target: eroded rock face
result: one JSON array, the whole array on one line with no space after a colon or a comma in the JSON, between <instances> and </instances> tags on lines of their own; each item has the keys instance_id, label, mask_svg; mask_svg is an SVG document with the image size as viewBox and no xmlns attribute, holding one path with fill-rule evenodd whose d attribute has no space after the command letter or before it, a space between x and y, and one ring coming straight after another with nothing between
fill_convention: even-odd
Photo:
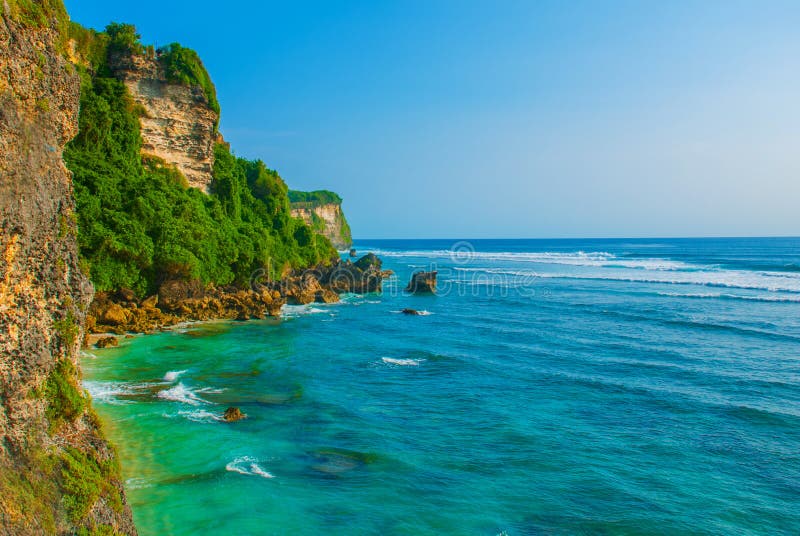
<instances>
[{"instance_id":1,"label":"eroded rock face","mask_svg":"<svg viewBox=\"0 0 800 536\"><path fill-rule=\"evenodd\" d=\"M113 59L112 66L115 76L122 80L136 103L144 108L140 118L143 154L153 155L176 167L186 178L189 185L208 194L211 183L214 160L214 144L217 138L215 126L220 117L208 105L207 97L199 86L189 87L168 81L163 69L157 60L143 55L122 55Z\"/></svg>"},{"instance_id":2,"label":"eroded rock face","mask_svg":"<svg viewBox=\"0 0 800 536\"><path fill-rule=\"evenodd\" d=\"M408 292L418 294L426 294L435 293L437 282L437 271L431 271L429 272L420 272L414 273L408 285L405 290Z\"/></svg>"},{"instance_id":3,"label":"eroded rock face","mask_svg":"<svg viewBox=\"0 0 800 536\"><path fill-rule=\"evenodd\" d=\"M53 403L55 396L47 390L48 381L57 376L78 392L77 359L86 309L92 297L92 287L79 268L71 177L62 160L63 146L76 134L79 103L79 82L77 74L60 54L56 20L46 28L23 27L11 18L7 2L0 18L0 233L0 478L0 534L73 534L81 527L90 529L102 526L119 534L136 534L118 475L103 475L102 490L86 512L69 512L64 499L68 494L61 481L67 458L86 460L96 466L112 462L115 455L103 436L86 400L67 414Z\"/></svg>"},{"instance_id":4,"label":"eroded rock face","mask_svg":"<svg viewBox=\"0 0 800 536\"><path fill-rule=\"evenodd\" d=\"M340 204L331 203L316 205L305 203L293 203L291 210L292 216L300 218L313 229L319 232L330 240L334 247L341 250L349 248L352 243L349 227L347 224Z\"/></svg>"}]
</instances>

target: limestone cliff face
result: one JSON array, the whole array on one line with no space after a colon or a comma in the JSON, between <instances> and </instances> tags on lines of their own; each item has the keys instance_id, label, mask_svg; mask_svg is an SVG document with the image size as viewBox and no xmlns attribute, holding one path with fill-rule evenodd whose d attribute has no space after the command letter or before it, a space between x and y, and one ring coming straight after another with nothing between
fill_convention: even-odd
<instances>
[{"instance_id":1,"label":"limestone cliff face","mask_svg":"<svg viewBox=\"0 0 800 536\"><path fill-rule=\"evenodd\" d=\"M325 203L321 204L310 202L293 202L291 210L292 215L303 219L313 229L329 239L336 249L347 249L353 244L349 226L346 220L340 203Z\"/></svg>"},{"instance_id":2,"label":"limestone cliff face","mask_svg":"<svg viewBox=\"0 0 800 536\"><path fill-rule=\"evenodd\" d=\"M57 19L41 28L18 24L7 0L3 0L0 18L0 244L0 535L73 534L80 528L135 534L130 510L125 502L113 449L104 441L98 421L79 387L78 354L86 308L91 300L92 287L79 268L71 177L60 156L65 143L76 134L80 84L73 68L61 57ZM59 2L50 2L57 12L66 20L66 16Z\"/></svg>"},{"instance_id":3,"label":"limestone cliff face","mask_svg":"<svg viewBox=\"0 0 800 536\"><path fill-rule=\"evenodd\" d=\"M143 55L125 55L115 58L112 64L115 76L124 82L135 102L143 108L143 113L140 117L143 154L154 155L177 167L186 178L189 185L208 194L214 161L214 144L217 138L215 126L220 116L209 107L207 97L199 86L192 87L168 81L161 64L154 58Z\"/></svg>"}]
</instances>

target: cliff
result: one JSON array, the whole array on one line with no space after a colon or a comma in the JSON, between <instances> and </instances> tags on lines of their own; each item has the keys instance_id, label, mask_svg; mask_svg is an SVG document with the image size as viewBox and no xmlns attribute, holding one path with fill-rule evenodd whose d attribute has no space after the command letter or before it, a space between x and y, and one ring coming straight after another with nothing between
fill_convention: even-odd
<instances>
[{"instance_id":1,"label":"cliff","mask_svg":"<svg viewBox=\"0 0 800 536\"><path fill-rule=\"evenodd\" d=\"M337 249L348 249L352 244L352 240L350 228L341 207L342 199L335 193L323 190L310 192L289 191L292 215L301 219L315 231L328 238Z\"/></svg>"},{"instance_id":2,"label":"cliff","mask_svg":"<svg viewBox=\"0 0 800 536\"><path fill-rule=\"evenodd\" d=\"M168 77L166 69L154 54L124 54L114 54L110 66L114 75L124 83L136 104L141 107L139 114L142 142L142 154L155 156L176 167L184 176L190 186L209 194L214 162L214 145L217 138L216 126L219 119L219 113L213 109L203 88L197 85L185 84Z\"/></svg>"},{"instance_id":3,"label":"cliff","mask_svg":"<svg viewBox=\"0 0 800 536\"><path fill-rule=\"evenodd\" d=\"M122 489L115 452L106 442L87 396L80 390L78 359L85 313L92 296L92 288L79 266L71 176L62 160L62 149L77 132L79 81L76 72L61 56L67 19L61 0L34 2L3 0L0 21L0 249L0 462L0 534L137 534Z\"/></svg>"}]
</instances>

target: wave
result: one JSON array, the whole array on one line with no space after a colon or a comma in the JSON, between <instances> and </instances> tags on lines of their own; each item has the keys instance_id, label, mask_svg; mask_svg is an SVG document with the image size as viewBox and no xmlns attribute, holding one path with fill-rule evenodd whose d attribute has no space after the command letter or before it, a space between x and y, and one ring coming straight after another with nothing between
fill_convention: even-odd
<instances>
[{"instance_id":1,"label":"wave","mask_svg":"<svg viewBox=\"0 0 800 536\"><path fill-rule=\"evenodd\" d=\"M179 377L187 372L187 370L180 370L176 371L168 371L164 376L164 381L167 382L171 383L177 380Z\"/></svg>"},{"instance_id":2,"label":"wave","mask_svg":"<svg viewBox=\"0 0 800 536\"><path fill-rule=\"evenodd\" d=\"M226 471L235 472L243 475L256 476L269 479L275 478L275 476L262 468L259 464L257 459L247 456L240 456L242 457L237 457L226 465Z\"/></svg>"},{"instance_id":3,"label":"wave","mask_svg":"<svg viewBox=\"0 0 800 536\"><path fill-rule=\"evenodd\" d=\"M281 309L281 316L284 318L296 318L302 316L328 312L325 310L310 304L305 305L284 305Z\"/></svg>"},{"instance_id":4,"label":"wave","mask_svg":"<svg viewBox=\"0 0 800 536\"><path fill-rule=\"evenodd\" d=\"M382 357L382 361L387 364L399 366L419 366L423 359L412 359L408 358L404 359L384 357Z\"/></svg>"},{"instance_id":5,"label":"wave","mask_svg":"<svg viewBox=\"0 0 800 536\"><path fill-rule=\"evenodd\" d=\"M183 417L192 422L205 423L219 422L224 420L221 415L202 409L188 411L184 410L178 412L179 416Z\"/></svg>"},{"instance_id":6,"label":"wave","mask_svg":"<svg viewBox=\"0 0 800 536\"><path fill-rule=\"evenodd\" d=\"M701 294L695 293L681 293L659 292L655 294L660 296L680 298L714 299L733 300L740 300L762 302L793 303L800 303L800 297L776 296L771 296L741 295L721 293L705 293Z\"/></svg>"},{"instance_id":7,"label":"wave","mask_svg":"<svg viewBox=\"0 0 800 536\"><path fill-rule=\"evenodd\" d=\"M477 272L498 275L534 279L538 278L545 279L597 280L626 282L660 284L693 285L727 288L735 288L776 292L800 293L800 277L788 277L782 274L728 270L700 270L688 272L667 272L651 271L641 274L632 272L610 273L572 273L480 268L464 268L458 267L454 269L461 272Z\"/></svg>"},{"instance_id":8,"label":"wave","mask_svg":"<svg viewBox=\"0 0 800 536\"><path fill-rule=\"evenodd\" d=\"M173 387L158 392L157 397L167 400L193 405L207 404L210 403L200 397L191 389L187 387L181 382Z\"/></svg>"},{"instance_id":9,"label":"wave","mask_svg":"<svg viewBox=\"0 0 800 536\"><path fill-rule=\"evenodd\" d=\"M95 381L83 380L83 388L87 390L94 401L107 404L120 405L134 403L130 400L120 399L120 397L140 397L148 394L153 388L160 384L146 383L117 382L113 381Z\"/></svg>"},{"instance_id":10,"label":"wave","mask_svg":"<svg viewBox=\"0 0 800 536\"><path fill-rule=\"evenodd\" d=\"M375 250L377 256L402 258L407 257L450 258L466 261L509 261L548 264L579 266L630 268L648 270L659 270L666 271L699 269L698 265L694 265L683 262L660 258L629 259L619 257L609 252L589 252L579 251L566 253L562 252L469 252L466 257L459 257L459 253L448 250L411 250L407 251Z\"/></svg>"}]
</instances>

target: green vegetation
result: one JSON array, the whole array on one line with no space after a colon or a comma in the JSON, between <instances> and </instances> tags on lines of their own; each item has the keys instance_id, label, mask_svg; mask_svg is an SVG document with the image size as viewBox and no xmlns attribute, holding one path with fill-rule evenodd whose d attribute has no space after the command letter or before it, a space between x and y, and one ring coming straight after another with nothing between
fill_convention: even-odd
<instances>
[{"instance_id":1,"label":"green vegetation","mask_svg":"<svg viewBox=\"0 0 800 536\"><path fill-rule=\"evenodd\" d=\"M72 311L68 309L64 317L64 318L54 321L54 328L56 332L62 340L67 348L72 348L76 342L79 331L79 327L74 316ZM63 262L63 259L58 259Z\"/></svg>"},{"instance_id":2,"label":"green vegetation","mask_svg":"<svg viewBox=\"0 0 800 536\"><path fill-rule=\"evenodd\" d=\"M24 26L32 28L42 28L50 26L51 23L55 18L60 29L66 28L68 17L64 6L62 0L6 0L0 3L0 11L5 15L10 15L15 20ZM8 13L5 9L6 4L8 7Z\"/></svg>"},{"instance_id":3,"label":"green vegetation","mask_svg":"<svg viewBox=\"0 0 800 536\"><path fill-rule=\"evenodd\" d=\"M253 271L265 269L276 278L286 266L300 268L331 260L336 253L328 240L315 234L301 221L291 217L287 187L279 175L261 162L237 158L223 145L216 145L211 196L187 187L185 179L176 169L155 158L142 158L138 114L142 112L133 102L123 83L112 77L104 59L89 69L81 68L81 109L78 135L66 148L64 155L68 167L73 172L78 218L78 239L82 257L88 262L92 281L99 291L128 287L142 295L154 292L159 282L167 278L197 279L205 283L246 285ZM109 42L107 52L137 45L139 39L132 26L112 25L109 35L82 33L81 55L98 58L104 42ZM169 61L179 73L186 67L196 76L192 57L186 49L170 46Z\"/></svg>"},{"instance_id":4,"label":"green vegetation","mask_svg":"<svg viewBox=\"0 0 800 536\"><path fill-rule=\"evenodd\" d=\"M198 55L194 50L184 47L176 42L158 49L158 58L169 80L178 83L189 86L201 86L207 98L209 107L219 115L220 107L216 94L216 90L209 76Z\"/></svg>"},{"instance_id":5,"label":"green vegetation","mask_svg":"<svg viewBox=\"0 0 800 536\"><path fill-rule=\"evenodd\" d=\"M63 421L72 421L82 414L86 406L86 399L77 386L77 371L69 359L60 360L48 377L44 387L44 394L48 404L46 412L52 430L56 430Z\"/></svg>"},{"instance_id":6,"label":"green vegetation","mask_svg":"<svg viewBox=\"0 0 800 536\"><path fill-rule=\"evenodd\" d=\"M320 190L307 192L291 190L288 195L291 203L300 206L300 204L307 204L315 206L325 204L342 204L342 198L336 193L326 190ZM307 205L301 205L304 207Z\"/></svg>"},{"instance_id":7,"label":"green vegetation","mask_svg":"<svg viewBox=\"0 0 800 536\"><path fill-rule=\"evenodd\" d=\"M92 506L101 496L105 497L110 506L116 511L122 511L123 505L121 494L112 482L119 476L118 466L111 461L103 463L91 456L72 447L66 447L60 456L60 460L62 464L61 475L64 494L62 501L69 517L72 522L77 524L84 520ZM103 534L98 526L91 530L85 528L86 534Z\"/></svg>"}]
</instances>

